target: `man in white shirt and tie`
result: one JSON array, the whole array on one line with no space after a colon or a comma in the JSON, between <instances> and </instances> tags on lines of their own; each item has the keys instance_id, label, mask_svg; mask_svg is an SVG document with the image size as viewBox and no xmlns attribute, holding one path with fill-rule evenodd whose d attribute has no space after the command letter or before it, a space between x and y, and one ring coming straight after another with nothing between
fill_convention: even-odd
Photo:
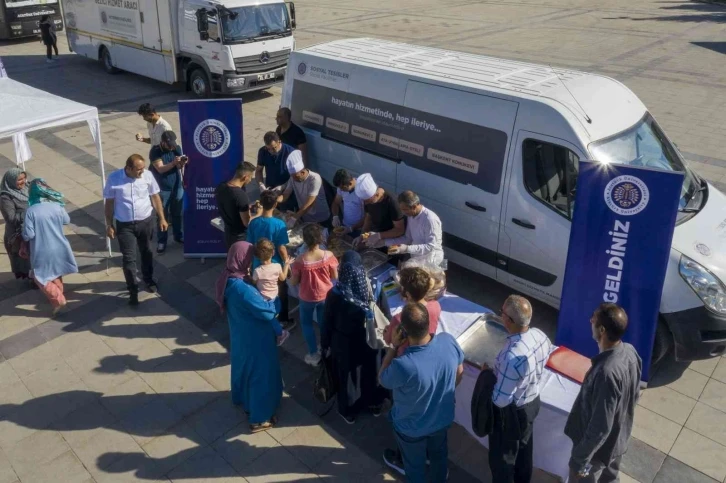
<instances>
[{"instance_id":1,"label":"man in white shirt and tie","mask_svg":"<svg viewBox=\"0 0 726 483\"><path fill-rule=\"evenodd\" d=\"M161 231L166 231L168 227L159 193L160 189L152 174L147 170L144 158L138 154L133 154L127 159L125 168L115 171L109 175L104 190L106 227L107 236L111 239L118 238L123 260L123 270L130 295L129 305L138 305L138 285L136 279L136 256L137 246L141 256L141 268L143 279L149 291L154 293L159 289L153 278L153 256L151 244L155 226L153 212L157 214Z\"/></svg>"},{"instance_id":2,"label":"man in white shirt and tie","mask_svg":"<svg viewBox=\"0 0 726 483\"><path fill-rule=\"evenodd\" d=\"M392 255L410 255L410 259L436 266L440 266L444 259L444 253L442 245L442 225L438 215L422 205L417 194L412 191L404 191L398 197L398 201L401 211L407 218L406 231L402 237L385 239L385 243L389 248L388 253Z\"/></svg>"}]
</instances>

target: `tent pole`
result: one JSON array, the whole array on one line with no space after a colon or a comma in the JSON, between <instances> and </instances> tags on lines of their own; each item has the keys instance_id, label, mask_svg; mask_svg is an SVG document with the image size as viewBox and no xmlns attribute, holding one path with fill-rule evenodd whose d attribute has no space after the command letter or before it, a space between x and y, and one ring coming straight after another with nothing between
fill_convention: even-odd
<instances>
[{"instance_id":1,"label":"tent pole","mask_svg":"<svg viewBox=\"0 0 726 483\"><path fill-rule=\"evenodd\" d=\"M97 116L96 119L88 121L95 141L97 150L101 173L101 178L102 194L105 188L106 178L103 156L100 123L100 121ZM106 266L106 274L109 275L109 265L112 254L111 241L106 234L105 236L107 249Z\"/></svg>"}]
</instances>

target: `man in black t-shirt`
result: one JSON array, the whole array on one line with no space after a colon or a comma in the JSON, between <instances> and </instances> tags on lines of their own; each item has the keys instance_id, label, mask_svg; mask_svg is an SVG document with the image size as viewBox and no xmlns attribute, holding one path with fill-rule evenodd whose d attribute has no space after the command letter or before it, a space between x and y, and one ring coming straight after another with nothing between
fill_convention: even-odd
<instances>
[{"instance_id":1,"label":"man in black t-shirt","mask_svg":"<svg viewBox=\"0 0 726 483\"><path fill-rule=\"evenodd\" d=\"M216 189L215 193L218 209L224 224L224 239L228 250L234 243L243 239L250 221L255 217L250 210L250 201L244 188L254 178L255 166L247 161L238 165L233 178L220 184Z\"/></svg>"},{"instance_id":2,"label":"man in black t-shirt","mask_svg":"<svg viewBox=\"0 0 726 483\"><path fill-rule=\"evenodd\" d=\"M405 231L405 219L398 202L383 189L378 187L370 174L366 173L356 179L355 194L363 200L365 215L362 231L362 235L354 240L354 246L361 244L369 247L378 248L385 246L384 240L402 236Z\"/></svg>"},{"instance_id":3,"label":"man in black t-shirt","mask_svg":"<svg viewBox=\"0 0 726 483\"><path fill-rule=\"evenodd\" d=\"M301 151L305 167L309 169L307 154L307 146L306 135L302 129L291 121L292 112L287 108L280 108L277 113L276 120L278 126L275 131L279 136L282 142L295 148Z\"/></svg>"}]
</instances>

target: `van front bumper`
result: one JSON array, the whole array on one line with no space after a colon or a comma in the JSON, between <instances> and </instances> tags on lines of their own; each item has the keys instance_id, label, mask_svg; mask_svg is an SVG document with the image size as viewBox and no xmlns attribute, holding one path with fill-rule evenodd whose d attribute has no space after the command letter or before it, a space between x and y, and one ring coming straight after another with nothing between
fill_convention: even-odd
<instances>
[{"instance_id":1,"label":"van front bumper","mask_svg":"<svg viewBox=\"0 0 726 483\"><path fill-rule=\"evenodd\" d=\"M251 74L239 75L232 71L225 71L221 80L221 92L224 94L238 94L246 92L268 88L276 84L284 82L286 67L267 72Z\"/></svg>"},{"instance_id":2,"label":"van front bumper","mask_svg":"<svg viewBox=\"0 0 726 483\"><path fill-rule=\"evenodd\" d=\"M677 360L687 361L705 359L712 357L726 354L726 316L717 315L703 306L678 312L661 314L673 335L675 344L675 355Z\"/></svg>"}]
</instances>

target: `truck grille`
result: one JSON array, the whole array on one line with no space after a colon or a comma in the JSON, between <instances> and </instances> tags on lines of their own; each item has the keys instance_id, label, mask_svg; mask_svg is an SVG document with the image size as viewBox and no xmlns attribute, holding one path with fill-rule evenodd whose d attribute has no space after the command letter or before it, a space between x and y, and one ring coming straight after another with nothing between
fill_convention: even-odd
<instances>
[{"instance_id":1,"label":"truck grille","mask_svg":"<svg viewBox=\"0 0 726 483\"><path fill-rule=\"evenodd\" d=\"M235 58L234 61L237 74L241 74L260 73L275 70L285 66L288 61L290 53L289 49L273 52L264 52L261 54L250 56ZM266 62L262 62L266 57L270 59Z\"/></svg>"}]
</instances>

